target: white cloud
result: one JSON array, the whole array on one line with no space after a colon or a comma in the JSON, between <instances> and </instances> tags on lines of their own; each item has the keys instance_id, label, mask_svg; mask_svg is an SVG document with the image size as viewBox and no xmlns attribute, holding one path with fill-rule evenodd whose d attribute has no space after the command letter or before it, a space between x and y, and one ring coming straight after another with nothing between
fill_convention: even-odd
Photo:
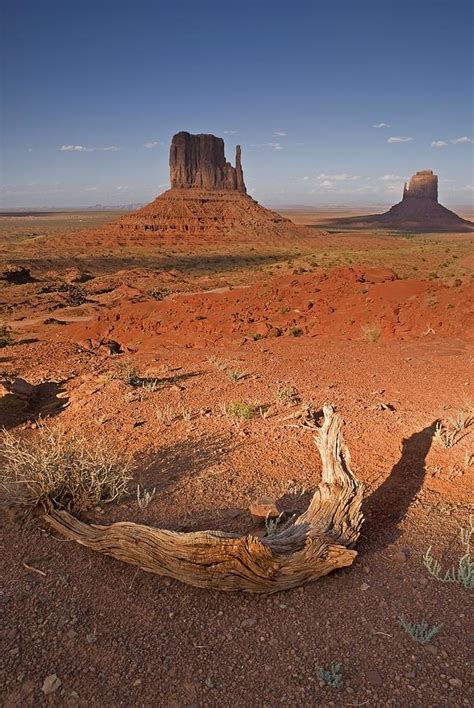
<instances>
[{"instance_id":1,"label":"white cloud","mask_svg":"<svg viewBox=\"0 0 474 708\"><path fill-rule=\"evenodd\" d=\"M120 149L115 145L103 147L88 147L80 145L63 145L60 147L60 151L77 152L93 152L97 151L112 152L117 151Z\"/></svg>"},{"instance_id":2,"label":"white cloud","mask_svg":"<svg viewBox=\"0 0 474 708\"><path fill-rule=\"evenodd\" d=\"M307 181L311 178L308 176L304 176L303 179L303 181Z\"/></svg>"},{"instance_id":3,"label":"white cloud","mask_svg":"<svg viewBox=\"0 0 474 708\"><path fill-rule=\"evenodd\" d=\"M33 148L30 147L26 150L30 153L33 152Z\"/></svg>"},{"instance_id":4,"label":"white cloud","mask_svg":"<svg viewBox=\"0 0 474 708\"><path fill-rule=\"evenodd\" d=\"M463 136L458 138L450 140L450 141L452 144L456 144L473 143L473 139L466 136Z\"/></svg>"},{"instance_id":5,"label":"white cloud","mask_svg":"<svg viewBox=\"0 0 474 708\"><path fill-rule=\"evenodd\" d=\"M89 186L91 187L86 187L85 186L84 191L89 192L93 192L98 190L98 187L96 186Z\"/></svg>"},{"instance_id":6,"label":"white cloud","mask_svg":"<svg viewBox=\"0 0 474 708\"><path fill-rule=\"evenodd\" d=\"M382 176L381 175L380 180L386 182L399 181L403 179L402 177L397 175L391 174L386 174Z\"/></svg>"},{"instance_id":7,"label":"white cloud","mask_svg":"<svg viewBox=\"0 0 474 708\"><path fill-rule=\"evenodd\" d=\"M375 128L379 129L382 128L389 128L390 126L390 125L383 122L381 122L377 124L373 124L372 127Z\"/></svg>"},{"instance_id":8,"label":"white cloud","mask_svg":"<svg viewBox=\"0 0 474 708\"><path fill-rule=\"evenodd\" d=\"M223 133L227 135L232 135L237 134L238 131L234 130L224 130Z\"/></svg>"},{"instance_id":9,"label":"white cloud","mask_svg":"<svg viewBox=\"0 0 474 708\"><path fill-rule=\"evenodd\" d=\"M438 140L436 141L432 141L430 146L438 149L441 149L445 147L448 143L442 140Z\"/></svg>"},{"instance_id":10,"label":"white cloud","mask_svg":"<svg viewBox=\"0 0 474 708\"><path fill-rule=\"evenodd\" d=\"M329 181L331 180L324 179L320 184L321 187L329 188L333 186L333 182Z\"/></svg>"},{"instance_id":11,"label":"white cloud","mask_svg":"<svg viewBox=\"0 0 474 708\"><path fill-rule=\"evenodd\" d=\"M287 135L287 133L283 131L276 131L273 133L273 137L286 137Z\"/></svg>"},{"instance_id":12,"label":"white cloud","mask_svg":"<svg viewBox=\"0 0 474 708\"><path fill-rule=\"evenodd\" d=\"M413 141L413 137L404 137L394 136L388 138L387 143L405 143Z\"/></svg>"},{"instance_id":13,"label":"white cloud","mask_svg":"<svg viewBox=\"0 0 474 708\"><path fill-rule=\"evenodd\" d=\"M358 175L351 175L347 173L328 174L322 173L315 178L318 180L326 180L328 179L334 181L349 181L358 180L362 177Z\"/></svg>"},{"instance_id":14,"label":"white cloud","mask_svg":"<svg viewBox=\"0 0 474 708\"><path fill-rule=\"evenodd\" d=\"M152 141L144 144L144 147L148 149L152 149L157 147L163 144L157 141Z\"/></svg>"},{"instance_id":15,"label":"white cloud","mask_svg":"<svg viewBox=\"0 0 474 708\"><path fill-rule=\"evenodd\" d=\"M269 148L276 151L282 150L285 148L278 142L265 142L267 143L254 144L253 147L262 148Z\"/></svg>"},{"instance_id":16,"label":"white cloud","mask_svg":"<svg viewBox=\"0 0 474 708\"><path fill-rule=\"evenodd\" d=\"M116 189L118 191L124 191L128 190L128 186L117 186Z\"/></svg>"}]
</instances>

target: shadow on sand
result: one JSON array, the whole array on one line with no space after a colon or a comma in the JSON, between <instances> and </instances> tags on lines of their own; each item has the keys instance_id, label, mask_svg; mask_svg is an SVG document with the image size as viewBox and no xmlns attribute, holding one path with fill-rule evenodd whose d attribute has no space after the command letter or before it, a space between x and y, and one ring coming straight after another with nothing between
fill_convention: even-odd
<instances>
[{"instance_id":1,"label":"shadow on sand","mask_svg":"<svg viewBox=\"0 0 474 708\"><path fill-rule=\"evenodd\" d=\"M40 384L34 387L34 395L27 398L17 393L13 390L0 397L0 428L10 429L28 421L34 422L41 418L46 418L56 416L67 404L69 399L65 396L63 386L65 382L57 382L49 381Z\"/></svg>"},{"instance_id":2,"label":"shadow on sand","mask_svg":"<svg viewBox=\"0 0 474 708\"><path fill-rule=\"evenodd\" d=\"M394 466L390 474L377 490L366 499L363 506L365 521L362 534L361 554L382 549L395 542L402 532L399 526L405 517L411 504L422 487L426 471L426 458L431 446L436 426L436 420L431 425L403 440L401 456L398 462Z\"/></svg>"}]
</instances>

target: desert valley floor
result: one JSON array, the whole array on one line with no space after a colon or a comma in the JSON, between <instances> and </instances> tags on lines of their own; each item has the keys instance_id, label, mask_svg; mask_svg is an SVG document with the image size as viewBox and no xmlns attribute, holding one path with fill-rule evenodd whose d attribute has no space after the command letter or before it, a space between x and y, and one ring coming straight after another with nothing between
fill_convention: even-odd
<instances>
[{"instance_id":1,"label":"desert valley floor","mask_svg":"<svg viewBox=\"0 0 474 708\"><path fill-rule=\"evenodd\" d=\"M472 706L469 661L474 635L469 623L468 592L461 584L440 582L427 572L422 559L429 546L446 571L464 554L459 529L469 527L474 476L474 328L473 235L334 230L329 224L334 213L293 212L284 214L302 228L293 239L219 240L196 235L116 241L100 226L121 216L111 212L73 212L0 215L0 315L9 337L0 351L1 381L19 378L42 388L33 408L1 388L0 426L34 442L43 422L96 443L105 438L134 458L134 471L127 498L86 511L81 517L99 524L123 519L175 530L216 529L264 534L248 513L249 504L265 495L290 514L301 512L320 477L320 463L311 433L298 425L302 405L332 403L345 419L344 433L355 473L364 485L364 522L355 565L294 590L269 596L203 591L140 570L53 535L38 521L2 499L2 650L0 674L2 705L223 707L228 706ZM402 614L409 622L443 626L433 641L421 646L399 625ZM341 662L342 689L330 688L319 678L318 667L329 668L332 662ZM137 485L156 494L144 510L137 503ZM45 679L55 675L54 692L43 691Z\"/></svg>"}]
</instances>

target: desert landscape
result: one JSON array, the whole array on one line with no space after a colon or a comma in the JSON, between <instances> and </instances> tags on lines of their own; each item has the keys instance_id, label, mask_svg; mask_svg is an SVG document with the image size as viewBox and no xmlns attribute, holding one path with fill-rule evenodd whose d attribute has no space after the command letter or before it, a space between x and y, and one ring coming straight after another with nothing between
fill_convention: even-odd
<instances>
[{"instance_id":1,"label":"desert landscape","mask_svg":"<svg viewBox=\"0 0 474 708\"><path fill-rule=\"evenodd\" d=\"M474 215L472 175L472 4L464 0L285 2L114 3L17 0L2 12L2 113L0 195L0 706L83 708L346 708L466 708L474 703L472 674L474 561Z\"/></svg>"},{"instance_id":2,"label":"desert landscape","mask_svg":"<svg viewBox=\"0 0 474 708\"><path fill-rule=\"evenodd\" d=\"M3 500L3 535L5 705L265 705L281 702L303 705L467 705L469 640L467 594L473 578L469 550L474 463L472 233L396 233L382 229L326 230L319 225L325 214L293 211L283 216L263 208L246 195L244 183L218 184L220 173L234 174L222 163L223 141L187 134L187 152L175 153L182 134L174 137L170 154L171 190L136 213L11 213L0 217L2 232L3 396L0 400L7 471L18 462L18 449L47 453L51 440L83 440L108 456L117 451L124 488L115 502L60 496L41 501L33 512ZM149 559L131 557L144 541L139 534L130 550L121 539L91 546L116 558L86 548L88 529L123 522L188 534L192 544L204 529L253 539L262 548L295 528L321 478L321 463L313 441L327 403L345 420L344 434L360 489L364 522L346 567L319 580L308 559L304 563L306 581L295 576L294 588L280 593L279 575L260 566L249 587L256 594L224 593L191 585L217 586L219 567L209 554L200 580L193 569L175 570L184 551L171 546L172 565L163 564L158 546ZM226 590L248 587L233 560L222 576ZM451 583L441 581L452 567Z\"/></svg>"}]
</instances>

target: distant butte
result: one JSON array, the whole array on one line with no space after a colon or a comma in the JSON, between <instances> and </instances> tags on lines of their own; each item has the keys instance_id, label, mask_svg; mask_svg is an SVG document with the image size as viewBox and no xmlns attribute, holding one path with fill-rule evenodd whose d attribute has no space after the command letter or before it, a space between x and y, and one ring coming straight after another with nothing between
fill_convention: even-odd
<instances>
[{"instance_id":1,"label":"distant butte","mask_svg":"<svg viewBox=\"0 0 474 708\"><path fill-rule=\"evenodd\" d=\"M282 244L289 241L295 246L297 239L315 238L315 231L296 224L277 213L261 206L247 194L241 160L241 147L236 147L235 166L226 160L223 139L209 134L194 135L183 131L173 136L170 148L169 164L170 172L170 189L158 196L155 200L139 210L126 214L118 221L104 226L95 232L96 239L124 245L128 243L147 244L162 240L166 241L200 236L210 241L230 240L234 244L252 243L261 246L271 243Z\"/></svg>"},{"instance_id":2,"label":"distant butte","mask_svg":"<svg viewBox=\"0 0 474 708\"><path fill-rule=\"evenodd\" d=\"M336 219L330 222L332 226L340 225L346 228L372 228L376 227L418 231L449 232L466 232L474 230L474 223L464 219L438 203L438 176L434 174L432 170L423 170L416 173L404 187L402 201L396 204L387 213L343 219Z\"/></svg>"}]
</instances>

